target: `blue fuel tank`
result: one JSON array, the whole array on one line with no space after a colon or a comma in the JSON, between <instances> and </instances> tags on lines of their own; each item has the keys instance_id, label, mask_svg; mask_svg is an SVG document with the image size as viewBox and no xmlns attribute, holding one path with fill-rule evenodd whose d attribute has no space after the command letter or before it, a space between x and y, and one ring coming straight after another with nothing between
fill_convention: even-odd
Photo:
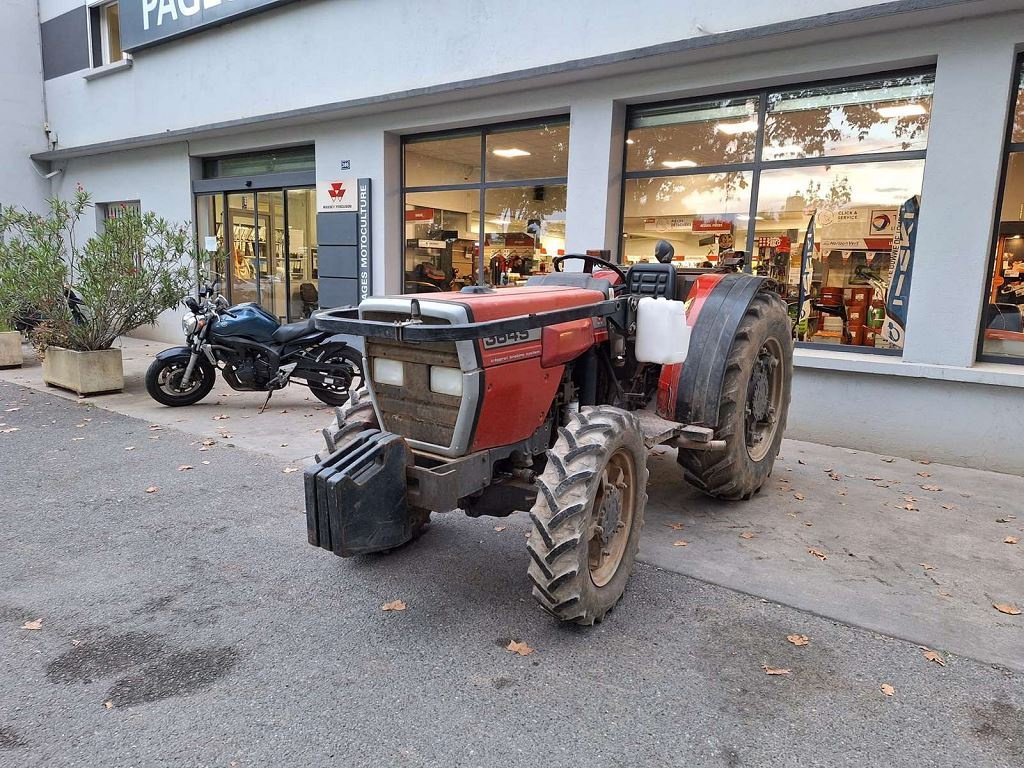
<instances>
[{"instance_id":1,"label":"blue fuel tank","mask_svg":"<svg viewBox=\"0 0 1024 768\"><path fill-rule=\"evenodd\" d=\"M272 342L272 334L280 325L279 321L271 314L255 303L248 302L235 305L224 311L215 322L210 331L214 338L229 336L241 336L258 342L267 343Z\"/></svg>"}]
</instances>

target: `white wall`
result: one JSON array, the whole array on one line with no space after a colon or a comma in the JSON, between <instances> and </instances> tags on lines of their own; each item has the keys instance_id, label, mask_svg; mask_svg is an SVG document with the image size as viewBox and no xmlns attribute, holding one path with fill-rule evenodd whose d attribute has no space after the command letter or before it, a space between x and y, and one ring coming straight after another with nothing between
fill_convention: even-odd
<instances>
[{"instance_id":1,"label":"white wall","mask_svg":"<svg viewBox=\"0 0 1024 768\"><path fill-rule=\"evenodd\" d=\"M41 177L30 158L31 154L48 149L43 127L45 117L43 101L42 70L39 42L39 25L35 0L3 0L0 27L0 204L15 204L39 210L44 206L48 185Z\"/></svg>"},{"instance_id":2,"label":"white wall","mask_svg":"<svg viewBox=\"0 0 1024 768\"><path fill-rule=\"evenodd\" d=\"M79 71L46 82L51 120L61 133L62 148L364 97L370 97L563 62L721 32L877 4L880 0L790 0L785 3L737 0L689 5L673 0L649 0L643 3L566 0L556 3L531 0L457 0L425 4L418 0L305 0L139 52L131 69L87 83ZM44 19L68 9L69 2L50 0L43 2Z\"/></svg>"}]
</instances>

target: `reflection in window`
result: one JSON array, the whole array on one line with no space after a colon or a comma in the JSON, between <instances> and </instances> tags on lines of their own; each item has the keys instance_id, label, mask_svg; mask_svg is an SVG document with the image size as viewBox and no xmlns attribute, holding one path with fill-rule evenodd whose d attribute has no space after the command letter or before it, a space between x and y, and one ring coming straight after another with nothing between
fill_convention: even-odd
<instances>
[{"instance_id":1,"label":"reflection in window","mask_svg":"<svg viewBox=\"0 0 1024 768\"><path fill-rule=\"evenodd\" d=\"M516 285L531 275L552 270L552 257L564 253L566 189L569 133L569 119L557 118L533 123L491 127L438 136L409 137L403 145L404 166L405 292L422 293L455 290L475 284Z\"/></svg>"},{"instance_id":2,"label":"reflection in window","mask_svg":"<svg viewBox=\"0 0 1024 768\"><path fill-rule=\"evenodd\" d=\"M985 310L982 320L982 353L987 360L1024 362L1024 67L1020 67L1016 100L1011 120L1011 140L1004 178L1002 200Z\"/></svg>"},{"instance_id":3,"label":"reflection in window","mask_svg":"<svg viewBox=\"0 0 1024 768\"><path fill-rule=\"evenodd\" d=\"M753 159L757 129L758 98L754 97L704 102L682 107L645 108L632 114L626 141L626 171L670 171L688 168L749 162Z\"/></svg>"},{"instance_id":4,"label":"reflection in window","mask_svg":"<svg viewBox=\"0 0 1024 768\"><path fill-rule=\"evenodd\" d=\"M922 182L934 77L933 72L912 72L677 104L635 108L628 113L621 254L626 262L652 259L655 242L665 238L675 247L676 262L688 267L717 264L724 258L743 257L747 269L772 279L789 304L801 341L859 346L902 346L902 334L889 334L878 343L876 331L905 309L907 297L900 297L900 308L887 303L894 242L902 205L916 210ZM816 216L814 244L807 270L800 260L811 216ZM805 317L798 322L802 297ZM898 343L885 340L898 335Z\"/></svg>"},{"instance_id":5,"label":"reflection in window","mask_svg":"<svg viewBox=\"0 0 1024 768\"><path fill-rule=\"evenodd\" d=\"M900 152L925 149L930 118L934 77L931 73L858 82L842 86L829 86L797 89L769 94L763 160L773 160L858 154Z\"/></svg>"}]
</instances>

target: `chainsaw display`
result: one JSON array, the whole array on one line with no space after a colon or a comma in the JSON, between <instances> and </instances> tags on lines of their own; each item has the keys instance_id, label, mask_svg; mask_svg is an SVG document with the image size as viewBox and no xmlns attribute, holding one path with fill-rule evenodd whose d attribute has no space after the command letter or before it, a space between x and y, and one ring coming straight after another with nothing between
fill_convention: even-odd
<instances>
[{"instance_id":1,"label":"chainsaw display","mask_svg":"<svg viewBox=\"0 0 1024 768\"><path fill-rule=\"evenodd\" d=\"M544 609L559 619L588 625L601 621L621 597L635 561L647 498L647 453L658 443L677 447L682 478L711 496L731 500L750 499L770 475L784 431L790 396L793 342L787 309L768 279L723 269L678 269L670 263L638 263L627 270L594 256L556 257L552 273L531 277L524 287L498 289L476 286L453 292L369 298L357 308L326 310L313 315L318 330L364 337L366 387L353 393L324 434L327 449L304 474L308 542L344 557L395 548L420 535L432 513L459 510L472 517L528 511L533 527L527 546L533 595ZM563 271L567 260L583 261L583 272ZM677 322L679 338L668 338Z\"/></svg>"}]
</instances>

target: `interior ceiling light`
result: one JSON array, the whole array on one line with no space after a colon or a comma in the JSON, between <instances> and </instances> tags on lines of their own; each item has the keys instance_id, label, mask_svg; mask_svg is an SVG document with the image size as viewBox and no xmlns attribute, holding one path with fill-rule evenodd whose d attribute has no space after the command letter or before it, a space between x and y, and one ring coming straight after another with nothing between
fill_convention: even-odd
<instances>
[{"instance_id":1,"label":"interior ceiling light","mask_svg":"<svg viewBox=\"0 0 1024 768\"><path fill-rule=\"evenodd\" d=\"M885 118L898 118L925 115L927 111L924 106L918 103L908 103L906 104L880 107L876 109L877 114Z\"/></svg>"},{"instance_id":2,"label":"interior ceiling light","mask_svg":"<svg viewBox=\"0 0 1024 768\"><path fill-rule=\"evenodd\" d=\"M735 217L737 221L750 221L750 216L746 214L740 214ZM757 220L765 220L760 216L755 216L754 219Z\"/></svg>"},{"instance_id":3,"label":"interior ceiling light","mask_svg":"<svg viewBox=\"0 0 1024 768\"><path fill-rule=\"evenodd\" d=\"M496 149L492 151L494 155L505 158L514 158L528 156L532 154L528 151L517 148L510 148L506 149Z\"/></svg>"},{"instance_id":4,"label":"interior ceiling light","mask_svg":"<svg viewBox=\"0 0 1024 768\"><path fill-rule=\"evenodd\" d=\"M730 123L719 123L715 125L715 130L719 132L731 135L754 132L758 129L758 124L756 120L751 119L745 121Z\"/></svg>"},{"instance_id":5,"label":"interior ceiling light","mask_svg":"<svg viewBox=\"0 0 1024 768\"><path fill-rule=\"evenodd\" d=\"M632 145L635 144L635 140L631 138L627 138L625 143L628 145Z\"/></svg>"},{"instance_id":6,"label":"interior ceiling light","mask_svg":"<svg viewBox=\"0 0 1024 768\"><path fill-rule=\"evenodd\" d=\"M664 167L672 169L697 167L697 163L688 159L682 160L671 160L663 161L662 164Z\"/></svg>"}]
</instances>

